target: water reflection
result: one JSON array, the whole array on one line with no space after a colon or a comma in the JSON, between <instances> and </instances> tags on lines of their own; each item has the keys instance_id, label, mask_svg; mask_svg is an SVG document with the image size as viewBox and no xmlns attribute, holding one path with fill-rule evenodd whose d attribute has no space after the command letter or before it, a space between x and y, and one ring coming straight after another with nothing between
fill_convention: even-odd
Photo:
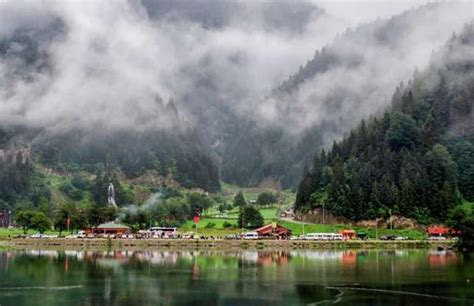
<instances>
[{"instance_id":1,"label":"water reflection","mask_svg":"<svg viewBox=\"0 0 474 306\"><path fill-rule=\"evenodd\" d=\"M473 288L465 279L474 279L474 266L472 260L464 259L459 254L449 251L403 250L389 251L329 250L325 251L303 250L268 252L264 251L180 251L158 250L134 251L89 251L24 250L20 251L0 251L0 305L35 305L39 304L56 305L70 304L79 305L140 305L144 304L165 305L282 305L331 304L336 301L344 305L389 305L403 299L405 305L416 305L427 300L434 305L456 304L474 301ZM21 290L11 288L31 288Z\"/></svg>"}]
</instances>

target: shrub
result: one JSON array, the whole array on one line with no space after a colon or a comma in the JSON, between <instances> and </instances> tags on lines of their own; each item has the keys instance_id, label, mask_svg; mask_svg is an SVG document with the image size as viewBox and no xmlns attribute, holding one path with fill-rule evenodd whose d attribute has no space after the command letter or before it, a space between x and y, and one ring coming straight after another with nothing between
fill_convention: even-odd
<instances>
[{"instance_id":1,"label":"shrub","mask_svg":"<svg viewBox=\"0 0 474 306\"><path fill-rule=\"evenodd\" d=\"M229 228L234 227L234 224L231 223L227 221L226 220L223 224L224 229L225 228Z\"/></svg>"},{"instance_id":2,"label":"shrub","mask_svg":"<svg viewBox=\"0 0 474 306\"><path fill-rule=\"evenodd\" d=\"M210 222L206 224L205 228L215 228L216 226L216 224L212 222Z\"/></svg>"}]
</instances>

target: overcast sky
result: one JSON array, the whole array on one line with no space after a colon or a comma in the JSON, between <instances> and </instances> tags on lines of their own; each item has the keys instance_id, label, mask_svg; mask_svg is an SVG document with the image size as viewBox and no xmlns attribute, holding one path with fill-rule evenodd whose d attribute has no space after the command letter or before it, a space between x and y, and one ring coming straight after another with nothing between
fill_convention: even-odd
<instances>
[{"instance_id":1,"label":"overcast sky","mask_svg":"<svg viewBox=\"0 0 474 306\"><path fill-rule=\"evenodd\" d=\"M224 108L243 114L261 115L270 120L275 119L273 106L261 102L268 93L312 57L315 51L334 41L335 37L347 28L370 22L378 18L386 18L426 3L426 1L325 1L313 0L313 4L319 8L289 1L284 5L271 6L277 2L259 1L228 2L204 0L202 7L192 7L197 3L192 1L149 1L146 7L136 0L98 1L39 1L0 1L0 38L9 38L20 30L29 30L52 69L44 70L41 62L33 69L16 56L29 47L19 40L9 44L7 55L0 58L0 117L3 123L25 124L54 131L63 131L74 128L91 129L130 129L145 130L165 128L172 126L155 100L159 94L165 101L172 96L178 100L180 111L192 125L202 113ZM432 50L437 48L472 15L472 5L466 10L441 10L410 25L413 30L392 50L377 46L358 44L349 48L366 50L366 56L371 56L358 71L333 71L308 84L295 96L302 101L303 127L326 114L318 103L327 91L336 88L326 86L329 80L351 80L350 76L361 76L353 91L369 83L380 89L373 91L377 101L370 100L361 110L369 110L387 96L398 82L410 75L415 67L424 68ZM50 38L47 34L55 17L64 23L63 34ZM390 78L379 75L392 67ZM263 105L259 112L255 112L256 105ZM217 111L213 116L221 116Z\"/></svg>"}]
</instances>

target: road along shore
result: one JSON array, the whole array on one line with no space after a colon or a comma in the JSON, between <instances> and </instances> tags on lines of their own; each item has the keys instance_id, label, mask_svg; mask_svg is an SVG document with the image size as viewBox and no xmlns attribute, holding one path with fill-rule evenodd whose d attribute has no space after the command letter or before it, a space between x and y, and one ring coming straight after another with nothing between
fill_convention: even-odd
<instances>
[{"instance_id":1,"label":"road along shore","mask_svg":"<svg viewBox=\"0 0 474 306\"><path fill-rule=\"evenodd\" d=\"M76 249L134 249L138 250L145 249L166 249L171 250L176 249L181 250L216 249L220 250L241 249L272 249L277 250L284 249L385 249L449 249L454 247L454 241L450 240L437 241L419 240L391 241L372 240L326 241L288 240L204 240L197 239L195 240L175 239L69 239L59 238L39 239L22 238L0 241L0 246L16 248L53 248Z\"/></svg>"}]
</instances>

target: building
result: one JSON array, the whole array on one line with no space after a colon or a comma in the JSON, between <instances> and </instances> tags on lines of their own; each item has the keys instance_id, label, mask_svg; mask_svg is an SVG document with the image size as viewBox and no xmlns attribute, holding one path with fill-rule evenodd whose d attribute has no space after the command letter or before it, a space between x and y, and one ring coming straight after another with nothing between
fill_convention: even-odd
<instances>
[{"instance_id":1,"label":"building","mask_svg":"<svg viewBox=\"0 0 474 306\"><path fill-rule=\"evenodd\" d=\"M284 210L285 211L280 212L280 217L283 218L293 218L295 217L295 213L293 209L294 208L288 208Z\"/></svg>"},{"instance_id":2,"label":"building","mask_svg":"<svg viewBox=\"0 0 474 306\"><path fill-rule=\"evenodd\" d=\"M461 233L460 232L444 226L429 226L427 230L428 236L431 237L442 237L453 236L457 236Z\"/></svg>"},{"instance_id":3,"label":"building","mask_svg":"<svg viewBox=\"0 0 474 306\"><path fill-rule=\"evenodd\" d=\"M271 224L269 224L259 228L254 231L258 233L259 237L274 238L287 238L292 235L291 234L291 230L282 226L278 225L275 223Z\"/></svg>"},{"instance_id":4,"label":"building","mask_svg":"<svg viewBox=\"0 0 474 306\"><path fill-rule=\"evenodd\" d=\"M7 228L12 225L12 218L11 211L7 210L0 210L0 228Z\"/></svg>"},{"instance_id":5,"label":"building","mask_svg":"<svg viewBox=\"0 0 474 306\"><path fill-rule=\"evenodd\" d=\"M351 240L356 238L356 232L353 230L349 229L345 229L343 230L342 230L338 233L342 234L343 238L343 240Z\"/></svg>"},{"instance_id":6,"label":"building","mask_svg":"<svg viewBox=\"0 0 474 306\"><path fill-rule=\"evenodd\" d=\"M130 227L121 224L113 223L103 223L96 227L90 228L92 229L87 229L85 230L86 234L92 233L93 234L98 235L102 234L111 235L121 235L130 233Z\"/></svg>"}]
</instances>

